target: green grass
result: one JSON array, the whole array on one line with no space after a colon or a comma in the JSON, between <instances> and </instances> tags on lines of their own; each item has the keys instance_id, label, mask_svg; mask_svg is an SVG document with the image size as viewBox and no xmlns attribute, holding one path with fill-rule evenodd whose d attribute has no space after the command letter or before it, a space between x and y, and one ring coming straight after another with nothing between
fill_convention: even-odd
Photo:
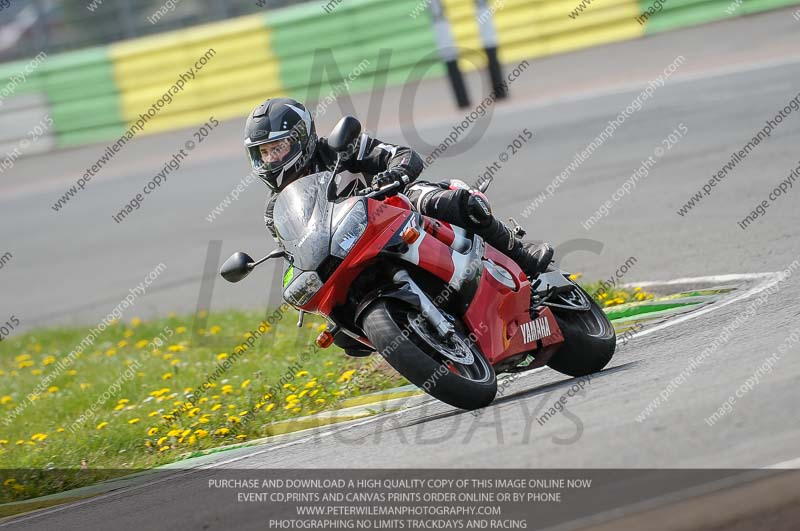
<instances>
[{"instance_id":1,"label":"green grass","mask_svg":"<svg viewBox=\"0 0 800 531\"><path fill-rule=\"evenodd\" d=\"M312 345L322 321L308 317L304 329L294 327L295 313L292 309L254 343L253 348L237 349L265 318L261 313L232 311L209 315L205 327L192 334L192 317L171 317L145 322L135 319L109 327L68 366L58 367L90 332L87 327L38 330L0 342L0 503L25 499L61 491L171 462L187 454L268 435L270 423L337 408L342 400L405 383L378 358L349 358L335 347L320 351ZM605 294L596 283L583 286L606 307L653 297L639 290L613 290ZM26 397L50 374L56 375L31 402ZM226 356L232 366L220 374ZM209 382L208 389L202 390L202 383Z\"/></svg>"},{"instance_id":2,"label":"green grass","mask_svg":"<svg viewBox=\"0 0 800 531\"><path fill-rule=\"evenodd\" d=\"M261 437L267 423L307 415L335 407L342 399L396 386L401 380L370 360L346 357L337 347L321 350L312 347L321 321L307 318L305 327L299 331L294 324L296 313L292 310L248 349L237 355L236 347L246 341L247 331L256 330L264 317L263 313L229 312L210 315L206 329L192 341L191 318L173 317L146 322L118 323L106 329L75 361L59 370L58 365L89 333L86 327L39 330L0 342L0 502L24 499L95 482L132 469L143 469L171 462L185 453ZM58 374L32 402L25 397L49 374ZM215 381L209 379L225 360L235 360ZM210 382L207 391L200 390L204 382ZM284 378L285 386L273 387ZM362 367L369 375L356 373ZM59 472L69 468L76 473Z\"/></svg>"}]
</instances>

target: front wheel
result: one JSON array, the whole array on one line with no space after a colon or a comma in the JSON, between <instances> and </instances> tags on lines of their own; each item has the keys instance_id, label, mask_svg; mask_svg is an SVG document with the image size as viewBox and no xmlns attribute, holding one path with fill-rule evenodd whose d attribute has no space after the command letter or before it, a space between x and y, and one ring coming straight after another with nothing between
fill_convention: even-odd
<instances>
[{"instance_id":1,"label":"front wheel","mask_svg":"<svg viewBox=\"0 0 800 531\"><path fill-rule=\"evenodd\" d=\"M576 285L572 293L572 301L567 301L579 306L590 306L584 310L553 307L551 308L564 337L564 343L548 362L548 366L557 371L570 376L579 377L600 371L609 363L615 351L616 343L615 330L605 313L593 299L580 287Z\"/></svg>"},{"instance_id":2,"label":"front wheel","mask_svg":"<svg viewBox=\"0 0 800 531\"><path fill-rule=\"evenodd\" d=\"M395 301L377 300L364 313L362 327L367 337L391 366L403 376L422 390L441 401L458 408L472 410L484 407L492 402L497 392L497 383L494 370L477 347L467 337L462 326L457 321L455 337L444 341L433 332L419 310Z\"/></svg>"}]
</instances>

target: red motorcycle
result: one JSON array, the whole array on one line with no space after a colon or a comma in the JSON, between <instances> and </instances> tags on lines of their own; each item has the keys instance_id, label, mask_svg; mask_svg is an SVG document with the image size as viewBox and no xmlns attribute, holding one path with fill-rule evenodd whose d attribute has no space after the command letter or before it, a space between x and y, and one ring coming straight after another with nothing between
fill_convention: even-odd
<instances>
[{"instance_id":1,"label":"red motorcycle","mask_svg":"<svg viewBox=\"0 0 800 531\"><path fill-rule=\"evenodd\" d=\"M453 406L470 410L487 406L495 397L497 389L496 373L528 371L546 365L569 376L581 376L601 370L611 360L617 343L614 328L596 302L563 271L552 269L530 280L515 262L467 230L418 214L403 194L385 197L398 183L375 190L369 188L348 197L340 197L340 180L335 167L333 172L316 173L297 180L280 193L274 212L275 226L283 246L257 262L243 252L234 253L221 268L221 274L227 281L239 282L256 266L272 258L284 257L288 263L283 284L283 299L302 312L324 315L329 324L316 340L319 347L331 346L338 334L344 334L370 351L377 351L404 377L434 397ZM356 143L362 127L355 118L345 117L329 136L329 144L342 155Z\"/></svg>"}]
</instances>

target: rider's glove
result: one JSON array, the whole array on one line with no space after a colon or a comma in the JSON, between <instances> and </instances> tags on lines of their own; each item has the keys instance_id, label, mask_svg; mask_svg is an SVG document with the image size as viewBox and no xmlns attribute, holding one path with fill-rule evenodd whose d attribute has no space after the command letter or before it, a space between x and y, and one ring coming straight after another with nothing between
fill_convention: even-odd
<instances>
[{"instance_id":1,"label":"rider's glove","mask_svg":"<svg viewBox=\"0 0 800 531\"><path fill-rule=\"evenodd\" d=\"M371 187L375 190L396 182L401 185L392 190L387 192L387 196L391 196L395 195L403 190L409 179L402 170L398 168L394 168L380 173L374 176L371 183Z\"/></svg>"}]
</instances>

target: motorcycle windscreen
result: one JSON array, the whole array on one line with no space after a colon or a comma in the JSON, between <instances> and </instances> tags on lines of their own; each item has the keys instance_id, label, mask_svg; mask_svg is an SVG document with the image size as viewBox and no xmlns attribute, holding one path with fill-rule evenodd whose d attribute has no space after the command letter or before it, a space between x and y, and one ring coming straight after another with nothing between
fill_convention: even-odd
<instances>
[{"instance_id":1,"label":"motorcycle windscreen","mask_svg":"<svg viewBox=\"0 0 800 531\"><path fill-rule=\"evenodd\" d=\"M292 262L294 267L306 271L315 271L329 254L330 244L330 219L328 210L331 204L327 200L327 189L331 173L323 172L301 178L286 187L279 195L274 208L273 217L277 233L283 244L284 248L293 258Z\"/></svg>"}]
</instances>

